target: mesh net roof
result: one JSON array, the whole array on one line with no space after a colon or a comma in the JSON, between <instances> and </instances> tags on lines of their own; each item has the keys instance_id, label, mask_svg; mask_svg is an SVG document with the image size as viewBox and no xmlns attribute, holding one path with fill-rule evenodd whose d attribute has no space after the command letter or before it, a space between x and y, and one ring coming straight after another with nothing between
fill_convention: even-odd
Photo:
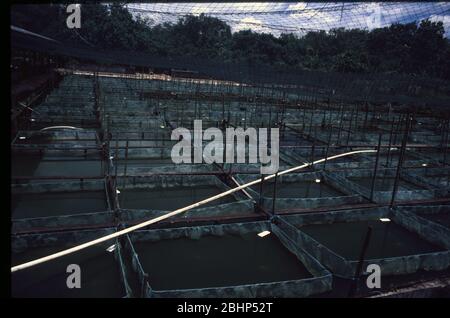
<instances>
[{"instance_id":1,"label":"mesh net roof","mask_svg":"<svg viewBox=\"0 0 450 318\"><path fill-rule=\"evenodd\" d=\"M258 32L272 33L277 36L283 33L294 33L301 36L309 31L326 30L342 27L349 28L369 29L388 26L394 23L403 23L418 22L427 18L433 21L443 21L446 32L446 37L450 37L450 2L434 2L430 3L410 2L406 3L396 2L360 2L338 3L318 2L278 3L263 2L237 3L181 3L127 4L128 8L134 15L149 19L151 26L167 22L174 23L180 18L186 15L198 15L203 14L221 19L230 25L233 31L238 31L248 29Z\"/></svg>"}]
</instances>

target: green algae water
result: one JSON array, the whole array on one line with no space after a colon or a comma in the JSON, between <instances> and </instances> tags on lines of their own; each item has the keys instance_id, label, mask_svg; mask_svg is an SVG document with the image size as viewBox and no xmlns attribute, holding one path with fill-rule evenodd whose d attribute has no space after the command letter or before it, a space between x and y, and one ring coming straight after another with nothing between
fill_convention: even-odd
<instances>
[{"instance_id":1,"label":"green algae water","mask_svg":"<svg viewBox=\"0 0 450 318\"><path fill-rule=\"evenodd\" d=\"M25 155L15 155L11 156L11 177L18 176L33 176L36 170L39 165L40 157L35 155Z\"/></svg>"},{"instance_id":2,"label":"green algae water","mask_svg":"<svg viewBox=\"0 0 450 318\"><path fill-rule=\"evenodd\" d=\"M121 208L134 209L174 210L186 206L196 202L218 194L225 191L213 185L208 186L177 187L169 188L145 189L129 189L123 190L119 196L120 204ZM201 206L204 207L233 202L235 201L231 195Z\"/></svg>"},{"instance_id":3,"label":"green algae water","mask_svg":"<svg viewBox=\"0 0 450 318\"><path fill-rule=\"evenodd\" d=\"M13 194L11 198L12 216L14 219L65 215L81 213L98 212L107 211L107 205L106 196L104 191L74 191L72 192L50 193L22 194Z\"/></svg>"},{"instance_id":4,"label":"green algae water","mask_svg":"<svg viewBox=\"0 0 450 318\"><path fill-rule=\"evenodd\" d=\"M13 156L11 164L11 173L12 177L19 176L69 176L67 177L76 176L102 176L102 164L100 160L66 160L68 159L60 160L42 160L39 156L31 155L23 155L21 156Z\"/></svg>"},{"instance_id":5,"label":"green algae water","mask_svg":"<svg viewBox=\"0 0 450 318\"><path fill-rule=\"evenodd\" d=\"M401 155L397 152L393 152L389 154L389 160L398 161L400 156ZM405 154L404 156L404 160L406 161L419 160L421 160L414 156L409 154ZM386 154L380 154L380 158L378 159L382 162L384 162L388 159L388 155ZM371 155L375 158L376 157L376 153L375 153Z\"/></svg>"},{"instance_id":6,"label":"green algae water","mask_svg":"<svg viewBox=\"0 0 450 318\"><path fill-rule=\"evenodd\" d=\"M277 183L277 188L276 190L277 198L308 198L331 197L337 197L345 195L336 189L327 184L323 182L317 183L313 181L298 181L296 182ZM267 197L272 197L274 190L274 182L263 184L263 195ZM260 193L259 185L255 185L257 186L252 187L255 192Z\"/></svg>"},{"instance_id":7,"label":"green algae water","mask_svg":"<svg viewBox=\"0 0 450 318\"><path fill-rule=\"evenodd\" d=\"M114 260L113 253L110 253L100 246L94 246L87 249L44 263L16 272L11 274L11 296L17 298L27 297L37 298L60 297L64 298L69 297L73 297L77 298L82 297L123 297L125 293L120 277L119 263ZM21 253L12 253L11 260L13 266L63 250L65 247L33 247ZM66 271L68 264L79 264L81 271L81 288L69 289L66 284L66 280L69 275Z\"/></svg>"},{"instance_id":8,"label":"green algae water","mask_svg":"<svg viewBox=\"0 0 450 318\"><path fill-rule=\"evenodd\" d=\"M116 160L115 163L118 167L118 173L124 173L125 167L126 164L128 170L128 168L144 168L158 166L162 166L174 164L171 158L150 158L146 159L138 159L120 160Z\"/></svg>"},{"instance_id":9,"label":"green algae water","mask_svg":"<svg viewBox=\"0 0 450 318\"><path fill-rule=\"evenodd\" d=\"M370 241L365 258L370 259L386 258L400 256L404 256L441 251L445 250L438 246L425 241L416 234L408 230L393 222L382 222L379 220L372 220L368 221L343 222L328 224L312 224L299 227L299 229L337 254L348 260L358 260L369 225L373 228Z\"/></svg>"},{"instance_id":10,"label":"green algae water","mask_svg":"<svg viewBox=\"0 0 450 318\"><path fill-rule=\"evenodd\" d=\"M155 242L140 242L134 243L135 248L144 269L149 275L150 286L156 290L184 289L231 286L246 284L264 283L308 278L313 277L296 256L286 249L274 234L261 238L255 232L242 235L204 236L197 240L187 238L162 240Z\"/></svg>"},{"instance_id":11,"label":"green algae water","mask_svg":"<svg viewBox=\"0 0 450 318\"><path fill-rule=\"evenodd\" d=\"M395 177L380 177L375 180L374 191L392 191L394 186L395 181ZM371 189L372 183L372 177L348 177L349 180L353 182L368 189ZM398 186L398 190L422 190L424 189L414 184L402 179L399 179Z\"/></svg>"}]
</instances>

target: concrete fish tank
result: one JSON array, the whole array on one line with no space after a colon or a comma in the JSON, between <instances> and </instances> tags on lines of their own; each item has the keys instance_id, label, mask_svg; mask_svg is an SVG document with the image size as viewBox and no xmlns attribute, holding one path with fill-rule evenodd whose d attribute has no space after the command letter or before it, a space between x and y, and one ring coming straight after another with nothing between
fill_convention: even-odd
<instances>
[{"instance_id":1,"label":"concrete fish tank","mask_svg":"<svg viewBox=\"0 0 450 318\"><path fill-rule=\"evenodd\" d=\"M117 257L117 249L107 248L115 244L114 240L96 246L16 272L11 274L11 291L12 297L19 298L83 298L87 297L118 298L127 296L125 285L126 280ZM11 256L12 266L16 265L57 252L85 241L114 232L114 229L105 229L103 230L89 230L73 232L38 234L18 235L12 237L11 246L12 251ZM80 272L80 288L69 288L67 281L69 275L67 271L71 264L79 265Z\"/></svg>"},{"instance_id":2,"label":"concrete fish tank","mask_svg":"<svg viewBox=\"0 0 450 318\"><path fill-rule=\"evenodd\" d=\"M358 204L366 202L363 197L348 190L327 173L315 172L307 172L303 173L292 173L278 177L275 190L275 179L273 178L262 183L263 206L271 212L273 205L273 195L276 190L275 208L275 212L281 214L299 212L310 209L321 208L329 208L336 206ZM261 178L261 175L241 174L236 177L243 184ZM259 200L261 189L261 183L251 187L246 190L257 200Z\"/></svg>"},{"instance_id":3,"label":"concrete fish tank","mask_svg":"<svg viewBox=\"0 0 450 318\"><path fill-rule=\"evenodd\" d=\"M280 216L278 225L299 245L316 258L334 274L349 278L354 277L364 245L365 237L369 227L371 228L370 240L366 248L363 269L369 264L379 264L384 275L393 275L413 273L419 270L436 271L445 269L450 266L450 242L436 233L434 227L424 226L413 219L407 214L401 211L390 211L386 208L363 209L347 210L328 213L315 213L299 215Z\"/></svg>"},{"instance_id":4,"label":"concrete fish tank","mask_svg":"<svg viewBox=\"0 0 450 318\"><path fill-rule=\"evenodd\" d=\"M118 202L121 209L121 216L125 221L129 221L159 216L175 210L192 204L221 193L231 188L215 176L207 175L179 175L167 176L155 176L135 178L118 178L117 188L119 189L118 198ZM255 215L252 201L239 191L232 194L195 208L185 213L180 217L184 219L193 219L199 217L215 217L239 215ZM166 200L169 195L172 200Z\"/></svg>"},{"instance_id":5,"label":"concrete fish tank","mask_svg":"<svg viewBox=\"0 0 450 318\"><path fill-rule=\"evenodd\" d=\"M141 277L146 297L303 297L327 291L331 288L331 274L314 259L292 244L279 228L269 222L252 222L223 225L162 229L133 232L126 241L124 249L130 249L134 258L133 269Z\"/></svg>"}]
</instances>

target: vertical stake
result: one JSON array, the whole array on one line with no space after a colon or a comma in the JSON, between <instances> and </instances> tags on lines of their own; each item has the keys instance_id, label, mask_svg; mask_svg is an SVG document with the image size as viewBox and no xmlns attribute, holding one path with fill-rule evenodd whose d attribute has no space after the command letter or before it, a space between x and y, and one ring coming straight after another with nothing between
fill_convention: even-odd
<instances>
[{"instance_id":1,"label":"vertical stake","mask_svg":"<svg viewBox=\"0 0 450 318\"><path fill-rule=\"evenodd\" d=\"M274 187L273 197L272 208L272 215L275 215L276 199L277 186L278 172L275 174Z\"/></svg>"},{"instance_id":2,"label":"vertical stake","mask_svg":"<svg viewBox=\"0 0 450 318\"><path fill-rule=\"evenodd\" d=\"M369 226L367 230L362 249L361 250L359 260L357 266L356 272L352 282L350 290L348 295L349 297L353 297L357 292L358 287L358 283L361 274L366 252L369 245L372 231L372 227Z\"/></svg>"},{"instance_id":3,"label":"vertical stake","mask_svg":"<svg viewBox=\"0 0 450 318\"><path fill-rule=\"evenodd\" d=\"M403 162L409 132L410 122L411 124L411 119L409 114L408 113L405 119L406 120L405 125L405 130L403 138L402 143L400 154L397 167L396 175L394 183L394 189L393 187L392 197L390 205L391 209L394 204L395 200L395 198L398 186L398 182L400 177L401 169Z\"/></svg>"},{"instance_id":4,"label":"vertical stake","mask_svg":"<svg viewBox=\"0 0 450 318\"><path fill-rule=\"evenodd\" d=\"M377 172L379 159L381 147L382 135L380 132L379 137L378 146L374 170L372 179L370 196L370 200L373 201L374 188L375 186Z\"/></svg>"}]
</instances>

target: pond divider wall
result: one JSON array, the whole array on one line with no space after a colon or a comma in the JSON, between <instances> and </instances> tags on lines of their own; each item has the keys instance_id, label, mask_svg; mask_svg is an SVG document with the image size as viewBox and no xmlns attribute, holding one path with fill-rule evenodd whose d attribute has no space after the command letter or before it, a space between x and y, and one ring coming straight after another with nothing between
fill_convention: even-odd
<instances>
[{"instance_id":1,"label":"pond divider wall","mask_svg":"<svg viewBox=\"0 0 450 318\"><path fill-rule=\"evenodd\" d=\"M407 215L411 222L407 223L409 227L414 227L418 232L423 231L427 238L428 239L438 244L441 244L445 246L450 249L450 228L426 218L427 215L440 214L447 213L450 217L450 206L446 205L436 205L432 206L402 206L396 207L396 212L401 213Z\"/></svg>"}]
</instances>

